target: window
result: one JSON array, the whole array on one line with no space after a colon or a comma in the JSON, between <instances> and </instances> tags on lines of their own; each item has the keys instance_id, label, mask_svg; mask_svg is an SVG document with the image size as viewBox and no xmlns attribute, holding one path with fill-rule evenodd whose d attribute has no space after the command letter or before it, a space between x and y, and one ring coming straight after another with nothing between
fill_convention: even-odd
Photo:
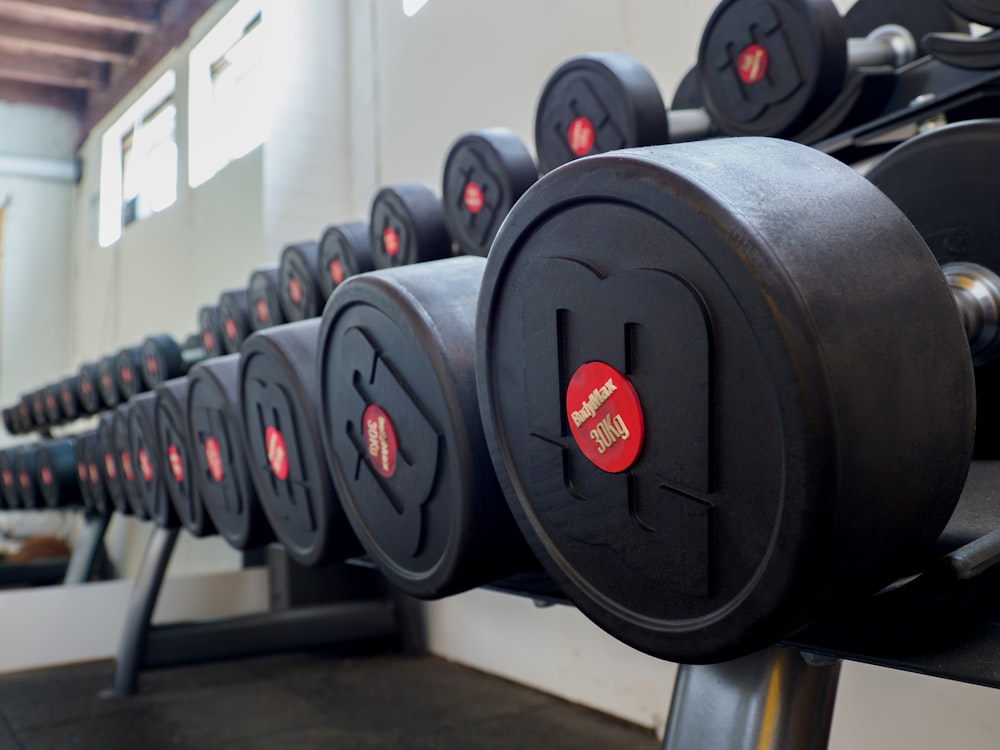
<instances>
[{"instance_id":1,"label":"window","mask_svg":"<svg viewBox=\"0 0 1000 750\"><path fill-rule=\"evenodd\" d=\"M263 142L269 128L267 97L262 94L264 88L263 39L261 0L241 0L190 52L190 136L189 181L192 188L208 180L230 162L247 154Z\"/></svg>"},{"instance_id":2,"label":"window","mask_svg":"<svg viewBox=\"0 0 1000 750\"><path fill-rule=\"evenodd\" d=\"M137 220L143 219L172 205L177 198L178 154L176 140L176 107L174 96L176 77L174 71L169 71L148 89L128 111L106 131L102 139L99 240L102 246L109 246L120 238L123 227Z\"/></svg>"}]
</instances>

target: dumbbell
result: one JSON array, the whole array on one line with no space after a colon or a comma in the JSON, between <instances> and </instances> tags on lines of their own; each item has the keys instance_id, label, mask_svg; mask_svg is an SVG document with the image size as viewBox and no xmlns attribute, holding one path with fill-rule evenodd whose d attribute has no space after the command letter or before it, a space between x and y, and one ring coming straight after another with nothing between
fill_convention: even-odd
<instances>
[{"instance_id":1,"label":"dumbbell","mask_svg":"<svg viewBox=\"0 0 1000 750\"><path fill-rule=\"evenodd\" d=\"M889 66L898 68L914 60L918 54L918 42L904 24L888 24L875 28L864 38L848 38L847 25L831 0L727 0L719 4L705 27L699 48L698 65L706 109L722 131L731 135L768 135L793 138L821 115L838 98L850 73L860 68Z\"/></svg>"},{"instance_id":2,"label":"dumbbell","mask_svg":"<svg viewBox=\"0 0 1000 750\"><path fill-rule=\"evenodd\" d=\"M109 354L98 360L96 369L97 375L97 387L101 400L109 408L117 406L127 400L119 389L117 373L117 354Z\"/></svg>"},{"instance_id":3,"label":"dumbbell","mask_svg":"<svg viewBox=\"0 0 1000 750\"><path fill-rule=\"evenodd\" d=\"M125 486L124 470L119 451L114 438L114 426L117 421L117 410L102 413L98 420L96 435L96 451L102 479L112 509L120 515L131 516L133 512L130 504ZM128 467L132 472L131 462Z\"/></svg>"},{"instance_id":4,"label":"dumbbell","mask_svg":"<svg viewBox=\"0 0 1000 750\"><path fill-rule=\"evenodd\" d=\"M110 499L100 468L101 455L99 451L98 435L96 430L91 430L77 435L76 451L77 457L77 473L86 505L93 508L99 514L110 514L115 509Z\"/></svg>"},{"instance_id":5,"label":"dumbbell","mask_svg":"<svg viewBox=\"0 0 1000 750\"><path fill-rule=\"evenodd\" d=\"M437 599L537 566L510 513L492 467L478 411L474 366L476 302L485 262L482 258L462 257L379 271L349 279L335 291L324 312L317 357L320 427L327 459L345 514L366 551L392 583L413 596Z\"/></svg>"},{"instance_id":6,"label":"dumbbell","mask_svg":"<svg viewBox=\"0 0 1000 750\"><path fill-rule=\"evenodd\" d=\"M78 475L77 464L77 440L74 436L45 441L40 444L37 453L37 469L38 491L46 507L56 509L85 505L89 510L93 509L91 498L87 494L85 503L84 483Z\"/></svg>"},{"instance_id":7,"label":"dumbbell","mask_svg":"<svg viewBox=\"0 0 1000 750\"><path fill-rule=\"evenodd\" d=\"M16 406L16 411L20 422L22 434L33 431L36 426L32 412L30 394L23 394L19 396Z\"/></svg>"},{"instance_id":8,"label":"dumbbell","mask_svg":"<svg viewBox=\"0 0 1000 750\"><path fill-rule=\"evenodd\" d=\"M1000 28L1000 4L992 0L944 0L948 6L962 17L979 24L994 28Z\"/></svg>"},{"instance_id":9,"label":"dumbbell","mask_svg":"<svg viewBox=\"0 0 1000 750\"><path fill-rule=\"evenodd\" d=\"M168 334L157 334L146 338L141 345L142 378L147 388L152 389L162 383L185 375L194 364L206 358L207 354L199 336L193 335L181 344Z\"/></svg>"},{"instance_id":10,"label":"dumbbell","mask_svg":"<svg viewBox=\"0 0 1000 750\"><path fill-rule=\"evenodd\" d=\"M53 383L44 387L43 392L44 406L45 416L48 424L54 426L59 425L67 421L62 409L60 395L62 386L58 383Z\"/></svg>"},{"instance_id":11,"label":"dumbbell","mask_svg":"<svg viewBox=\"0 0 1000 750\"><path fill-rule=\"evenodd\" d=\"M156 428L156 407L157 393L147 392L134 397L129 401L128 418L128 438L136 476L134 485L150 519L160 528L175 528L180 526L180 519L167 490L165 478L166 471L163 459L165 452L161 449Z\"/></svg>"},{"instance_id":12,"label":"dumbbell","mask_svg":"<svg viewBox=\"0 0 1000 750\"><path fill-rule=\"evenodd\" d=\"M329 298L335 288L348 277L374 270L371 247L371 240L368 225L363 222L352 222L328 227L320 238L318 265L320 291L324 300Z\"/></svg>"},{"instance_id":13,"label":"dumbbell","mask_svg":"<svg viewBox=\"0 0 1000 750\"><path fill-rule=\"evenodd\" d=\"M184 528L197 538L216 534L215 526L206 511L193 475L194 466L188 435L186 410L190 384L188 377L181 377L166 382L156 386L155 415L154 424L162 469L163 483L177 516Z\"/></svg>"},{"instance_id":14,"label":"dumbbell","mask_svg":"<svg viewBox=\"0 0 1000 750\"><path fill-rule=\"evenodd\" d=\"M246 337L251 333L247 292L246 287L229 289L221 293L219 299L219 318L221 334L222 350L225 354L237 353Z\"/></svg>"},{"instance_id":15,"label":"dumbbell","mask_svg":"<svg viewBox=\"0 0 1000 750\"><path fill-rule=\"evenodd\" d=\"M222 331L218 305L205 305L200 308L198 312L199 335L207 357L214 357L223 355Z\"/></svg>"},{"instance_id":16,"label":"dumbbell","mask_svg":"<svg viewBox=\"0 0 1000 750\"><path fill-rule=\"evenodd\" d=\"M316 349L321 319L315 318L253 333L245 342L240 361L239 399L246 438L245 447L251 476L265 513L277 538L286 548L291 558L302 565L312 566L344 559L358 553L361 549L334 491L324 456L316 411Z\"/></svg>"},{"instance_id":17,"label":"dumbbell","mask_svg":"<svg viewBox=\"0 0 1000 750\"><path fill-rule=\"evenodd\" d=\"M103 402L99 386L100 378L98 372L98 364L94 362L81 365L78 375L78 395L81 409L84 414L95 414L107 406Z\"/></svg>"},{"instance_id":18,"label":"dumbbell","mask_svg":"<svg viewBox=\"0 0 1000 750\"><path fill-rule=\"evenodd\" d=\"M130 399L134 396L149 389L143 376L144 360L143 346L140 344L126 347L118 351L115 356L115 377L118 388L124 400Z\"/></svg>"},{"instance_id":19,"label":"dumbbell","mask_svg":"<svg viewBox=\"0 0 1000 750\"><path fill-rule=\"evenodd\" d=\"M46 414L45 401L45 388L33 391L28 394L29 403L31 408L32 420L37 429L47 430L51 425Z\"/></svg>"},{"instance_id":20,"label":"dumbbell","mask_svg":"<svg viewBox=\"0 0 1000 750\"><path fill-rule=\"evenodd\" d=\"M116 463L119 470L119 480L122 491L122 498L138 520L147 521L151 519L151 514L146 504L144 492L140 484L143 480L140 476L140 467L139 458L132 446L130 425L131 421L132 403L127 403L115 408L112 413L111 428L111 437L116 457Z\"/></svg>"},{"instance_id":21,"label":"dumbbell","mask_svg":"<svg viewBox=\"0 0 1000 750\"><path fill-rule=\"evenodd\" d=\"M79 376L73 375L65 378L58 383L58 398L61 412L65 420L69 422L76 420L80 416L81 406L79 399Z\"/></svg>"},{"instance_id":22,"label":"dumbbell","mask_svg":"<svg viewBox=\"0 0 1000 750\"><path fill-rule=\"evenodd\" d=\"M462 253L483 256L487 254L500 225L515 202L538 178L538 170L527 148L516 134L506 128L492 128L462 135L450 148L444 164L442 182L442 199L448 228Z\"/></svg>"},{"instance_id":23,"label":"dumbbell","mask_svg":"<svg viewBox=\"0 0 1000 750\"><path fill-rule=\"evenodd\" d=\"M323 299L320 292L319 255L319 247L317 242L300 242L286 245L282 252L279 267L279 288L280 302L286 321L293 322L316 317L322 312Z\"/></svg>"},{"instance_id":24,"label":"dumbbell","mask_svg":"<svg viewBox=\"0 0 1000 750\"><path fill-rule=\"evenodd\" d=\"M254 331L286 323L284 313L281 306L279 268L278 263L255 269L251 274L248 283L247 292L250 323L250 328Z\"/></svg>"},{"instance_id":25,"label":"dumbbell","mask_svg":"<svg viewBox=\"0 0 1000 750\"><path fill-rule=\"evenodd\" d=\"M20 500L17 489L17 478L15 464L16 453L23 449L22 447L13 447L0 451L0 496L8 509L17 509L20 505Z\"/></svg>"},{"instance_id":26,"label":"dumbbell","mask_svg":"<svg viewBox=\"0 0 1000 750\"><path fill-rule=\"evenodd\" d=\"M200 363L189 372L190 383L186 408L192 472L205 508L221 536L233 547L243 550L258 547L274 541L275 537L261 505L251 478L244 442L245 433L239 401L239 355L229 355Z\"/></svg>"},{"instance_id":27,"label":"dumbbell","mask_svg":"<svg viewBox=\"0 0 1000 750\"><path fill-rule=\"evenodd\" d=\"M386 268L445 258L452 255L452 241L448 231L441 201L430 186L423 183L413 182L380 189L372 200L369 224L370 247L375 268Z\"/></svg>"},{"instance_id":28,"label":"dumbbell","mask_svg":"<svg viewBox=\"0 0 1000 750\"><path fill-rule=\"evenodd\" d=\"M546 173L565 163L585 156L626 148L707 138L715 132L712 120L704 109L678 110L667 111L657 84L645 66L633 57L618 52L598 52L571 58L563 62L548 78L539 97L534 120L535 146L541 172Z\"/></svg>"},{"instance_id":29,"label":"dumbbell","mask_svg":"<svg viewBox=\"0 0 1000 750\"><path fill-rule=\"evenodd\" d=\"M2 417L5 429L12 436L20 434L20 426L18 423L17 410L15 406L11 406L2 408Z\"/></svg>"},{"instance_id":30,"label":"dumbbell","mask_svg":"<svg viewBox=\"0 0 1000 750\"><path fill-rule=\"evenodd\" d=\"M926 242L956 294L963 319L973 341L975 364L977 425L974 457L989 459L1000 457L1000 427L994 418L1000 403L1000 363L990 363L996 352L997 328L1000 324L1000 307L995 307L1000 282L995 273L1000 267L999 238L994 213L1000 199L1000 185L982 165L998 163L1000 156L1000 120L978 120L947 125L910 139L888 153L867 172L868 179L891 199L914 225Z\"/></svg>"},{"instance_id":31,"label":"dumbbell","mask_svg":"<svg viewBox=\"0 0 1000 750\"><path fill-rule=\"evenodd\" d=\"M508 501L534 551L564 592L597 624L636 649L688 664L730 659L786 638L824 615L921 569L960 496L974 445L975 394L969 345L954 297L920 235L892 202L855 171L816 151L784 140L735 138L626 151L574 162L540 180L515 206L493 245L478 302L476 371L485 433Z\"/></svg>"},{"instance_id":32,"label":"dumbbell","mask_svg":"<svg viewBox=\"0 0 1000 750\"><path fill-rule=\"evenodd\" d=\"M16 481L19 507L26 509L41 509L44 504L38 489L38 462L39 442L24 446L14 457L14 470Z\"/></svg>"}]
</instances>

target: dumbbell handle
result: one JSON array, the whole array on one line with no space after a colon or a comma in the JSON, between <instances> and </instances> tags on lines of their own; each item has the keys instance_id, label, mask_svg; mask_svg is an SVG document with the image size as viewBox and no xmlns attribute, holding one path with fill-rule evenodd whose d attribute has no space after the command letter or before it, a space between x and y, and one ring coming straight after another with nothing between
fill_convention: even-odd
<instances>
[{"instance_id":1,"label":"dumbbell handle","mask_svg":"<svg viewBox=\"0 0 1000 750\"><path fill-rule=\"evenodd\" d=\"M676 143L701 140L715 134L716 128L706 109L697 109L671 110L667 112L669 139L671 143Z\"/></svg>"},{"instance_id":2,"label":"dumbbell handle","mask_svg":"<svg viewBox=\"0 0 1000 750\"><path fill-rule=\"evenodd\" d=\"M1000 277L985 267L971 263L957 262L944 265L942 269L962 318L967 335L974 364L981 365L993 360L1000 354Z\"/></svg>"},{"instance_id":3,"label":"dumbbell handle","mask_svg":"<svg viewBox=\"0 0 1000 750\"><path fill-rule=\"evenodd\" d=\"M866 38L849 38L847 44L848 67L853 70L862 67L873 67L890 65L898 68L911 62L916 58L918 51L917 42L909 30L897 24L888 24L875 28Z\"/></svg>"}]
</instances>

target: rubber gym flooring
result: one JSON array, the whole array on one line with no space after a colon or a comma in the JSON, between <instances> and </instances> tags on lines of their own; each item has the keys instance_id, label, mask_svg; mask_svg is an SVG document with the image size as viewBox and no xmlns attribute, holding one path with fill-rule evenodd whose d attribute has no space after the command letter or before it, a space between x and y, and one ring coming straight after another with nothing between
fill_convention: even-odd
<instances>
[{"instance_id":1,"label":"rubber gym flooring","mask_svg":"<svg viewBox=\"0 0 1000 750\"><path fill-rule=\"evenodd\" d=\"M536 691L429 656L363 655L326 652L295 653L143 672L138 696L125 699L100 698L99 693L111 683L114 663L106 661L0 676L0 750L152 750L176 748L251 750L261 748L284 750L393 748L477 750L544 749L656 750L654 734Z\"/></svg>"}]
</instances>

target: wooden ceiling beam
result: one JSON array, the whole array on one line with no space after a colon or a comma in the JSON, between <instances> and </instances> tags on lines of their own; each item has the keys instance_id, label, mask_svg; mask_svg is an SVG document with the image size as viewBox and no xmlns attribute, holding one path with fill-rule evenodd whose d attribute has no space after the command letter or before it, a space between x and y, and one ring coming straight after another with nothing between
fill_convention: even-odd
<instances>
[{"instance_id":1,"label":"wooden ceiling beam","mask_svg":"<svg viewBox=\"0 0 1000 750\"><path fill-rule=\"evenodd\" d=\"M37 57L28 55L14 55L0 52L0 79L14 80L68 88L74 88L86 90L97 90L107 87L109 66L101 63L63 58Z\"/></svg>"},{"instance_id":2,"label":"wooden ceiling beam","mask_svg":"<svg viewBox=\"0 0 1000 750\"><path fill-rule=\"evenodd\" d=\"M73 27L85 26L128 33L153 34L159 26L159 3L155 0L0 0L0 15L31 22L51 23Z\"/></svg>"},{"instance_id":3,"label":"wooden ceiling beam","mask_svg":"<svg viewBox=\"0 0 1000 750\"><path fill-rule=\"evenodd\" d=\"M187 37L191 28L214 4L215 0L166 0L162 12L162 27L158 33L149 37L142 37L128 66L120 69L116 66L112 68L110 85L104 90L92 92L88 98L79 131L81 144L91 130L112 108L132 91L152 69L158 63L175 47L181 44Z\"/></svg>"},{"instance_id":4,"label":"wooden ceiling beam","mask_svg":"<svg viewBox=\"0 0 1000 750\"><path fill-rule=\"evenodd\" d=\"M65 29L5 20L0 23L0 50L18 54L52 55L108 63L122 63L128 60L134 47L134 38L132 34L125 35L115 32L99 32Z\"/></svg>"},{"instance_id":5,"label":"wooden ceiling beam","mask_svg":"<svg viewBox=\"0 0 1000 750\"><path fill-rule=\"evenodd\" d=\"M85 102L85 96L84 92L74 89L36 84L28 82L0 80L0 101L6 101L18 103L25 103L51 107L71 112L78 115L82 112Z\"/></svg>"}]
</instances>

